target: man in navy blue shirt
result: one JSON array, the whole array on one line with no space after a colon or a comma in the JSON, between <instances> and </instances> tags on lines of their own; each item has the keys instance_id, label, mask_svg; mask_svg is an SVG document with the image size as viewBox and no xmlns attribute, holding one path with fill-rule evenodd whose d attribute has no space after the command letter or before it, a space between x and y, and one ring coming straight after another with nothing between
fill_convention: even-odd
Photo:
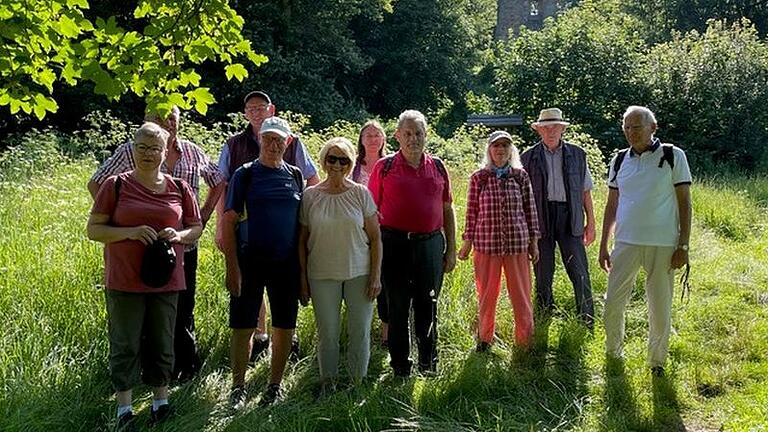
<instances>
[{"instance_id":1,"label":"man in navy blue shirt","mask_svg":"<svg viewBox=\"0 0 768 432\"><path fill-rule=\"evenodd\" d=\"M230 397L233 407L240 408L246 402L245 374L249 357L251 337L257 326L259 312L265 287L269 298L272 312L273 344L269 383L261 399L261 405L272 404L281 398L280 385L290 350L291 341L295 328L298 306L299 269L297 252L298 230L298 218L303 182L299 169L284 162L283 157L291 131L287 122L277 117L264 119L260 131L261 150L258 159L237 169L230 181L223 221L222 244L226 262L226 284L230 294L231 360L233 376L233 385Z\"/></svg>"}]
</instances>

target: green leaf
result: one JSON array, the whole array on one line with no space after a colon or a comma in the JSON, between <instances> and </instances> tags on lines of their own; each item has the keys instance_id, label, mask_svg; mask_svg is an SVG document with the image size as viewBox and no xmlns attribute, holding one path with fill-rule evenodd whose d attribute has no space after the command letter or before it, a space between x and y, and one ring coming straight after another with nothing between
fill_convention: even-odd
<instances>
[{"instance_id":1,"label":"green leaf","mask_svg":"<svg viewBox=\"0 0 768 432\"><path fill-rule=\"evenodd\" d=\"M259 66L268 62L268 57L262 54L256 54L255 52L251 51L247 53L248 60L249 59L254 65Z\"/></svg>"},{"instance_id":2,"label":"green leaf","mask_svg":"<svg viewBox=\"0 0 768 432\"><path fill-rule=\"evenodd\" d=\"M206 114L208 105L209 105L215 102L215 99L211 93L210 93L208 88L202 87L186 93L186 97L190 100L195 100L195 105L194 103L195 110L202 114Z\"/></svg>"},{"instance_id":3,"label":"green leaf","mask_svg":"<svg viewBox=\"0 0 768 432\"><path fill-rule=\"evenodd\" d=\"M58 105L51 97L46 97L41 94L36 94L34 98L34 102L33 109L35 114L41 121L45 116L47 112L55 113L58 109Z\"/></svg>"},{"instance_id":4,"label":"green leaf","mask_svg":"<svg viewBox=\"0 0 768 432\"><path fill-rule=\"evenodd\" d=\"M49 92L53 92L53 83L56 79L56 75L49 69L44 69L37 75L35 81L43 85L47 88Z\"/></svg>"},{"instance_id":5,"label":"green leaf","mask_svg":"<svg viewBox=\"0 0 768 432\"><path fill-rule=\"evenodd\" d=\"M5 20L11 19L14 15L12 11L6 6L0 6L0 19Z\"/></svg>"},{"instance_id":6,"label":"green leaf","mask_svg":"<svg viewBox=\"0 0 768 432\"><path fill-rule=\"evenodd\" d=\"M184 108L189 105L188 104L183 95L179 93L172 93L167 96L169 102L174 105L179 106L180 108Z\"/></svg>"},{"instance_id":7,"label":"green leaf","mask_svg":"<svg viewBox=\"0 0 768 432\"><path fill-rule=\"evenodd\" d=\"M67 84L71 85L75 85L77 82L77 78L80 78L81 74L81 70L79 67L76 69L71 61L64 66L61 72L61 78L65 80Z\"/></svg>"},{"instance_id":8,"label":"green leaf","mask_svg":"<svg viewBox=\"0 0 768 432\"><path fill-rule=\"evenodd\" d=\"M10 102L10 110L11 114L15 114L18 113L21 107L22 101L19 100L15 98L11 97Z\"/></svg>"},{"instance_id":9,"label":"green leaf","mask_svg":"<svg viewBox=\"0 0 768 432\"><path fill-rule=\"evenodd\" d=\"M79 35L81 31L80 27L72 19L65 15L62 15L58 22L59 28L59 33L68 38L73 38Z\"/></svg>"},{"instance_id":10,"label":"green leaf","mask_svg":"<svg viewBox=\"0 0 768 432\"><path fill-rule=\"evenodd\" d=\"M243 65L238 63L228 65L225 69L225 73L227 80L231 80L233 76L240 82L242 82L244 78L248 77L248 73Z\"/></svg>"},{"instance_id":11,"label":"green leaf","mask_svg":"<svg viewBox=\"0 0 768 432\"><path fill-rule=\"evenodd\" d=\"M89 6L87 0L67 0L67 5L71 8L78 7L81 9L89 9Z\"/></svg>"},{"instance_id":12,"label":"green leaf","mask_svg":"<svg viewBox=\"0 0 768 432\"><path fill-rule=\"evenodd\" d=\"M193 86L199 86L200 81L201 77L194 69L190 69L181 72L180 77L180 82L182 86L186 86L191 83Z\"/></svg>"},{"instance_id":13,"label":"green leaf","mask_svg":"<svg viewBox=\"0 0 768 432\"><path fill-rule=\"evenodd\" d=\"M153 8L150 2L146 1L141 1L134 11L134 17L138 19L143 18L152 12Z\"/></svg>"}]
</instances>

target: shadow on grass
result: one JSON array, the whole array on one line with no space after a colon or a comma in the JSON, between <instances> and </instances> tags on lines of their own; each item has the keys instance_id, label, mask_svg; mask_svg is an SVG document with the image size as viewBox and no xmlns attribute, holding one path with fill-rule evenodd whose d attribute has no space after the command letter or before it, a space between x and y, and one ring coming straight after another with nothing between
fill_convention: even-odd
<instances>
[{"instance_id":1,"label":"shadow on grass","mask_svg":"<svg viewBox=\"0 0 768 432\"><path fill-rule=\"evenodd\" d=\"M602 422L603 430L610 431L615 431L634 430L640 423L640 419L634 393L631 387L625 368L624 360L610 357L607 357L605 364L605 390L604 397L606 409L603 414Z\"/></svg>"},{"instance_id":2,"label":"shadow on grass","mask_svg":"<svg viewBox=\"0 0 768 432\"><path fill-rule=\"evenodd\" d=\"M669 376L659 377L654 376L652 380L653 404L653 422L655 430L660 430L678 432L685 432L686 428L680 414L680 409L674 385Z\"/></svg>"},{"instance_id":3,"label":"shadow on grass","mask_svg":"<svg viewBox=\"0 0 768 432\"><path fill-rule=\"evenodd\" d=\"M487 353L466 353L437 379L434 386L424 386L419 402L419 411L423 417L432 416L435 426L430 430L440 430L441 420L446 426L451 424L471 430L517 430L567 428L577 423L588 400L587 373L583 357L583 345L590 334L579 324L563 323L557 345L548 351L547 342L551 321L538 322L534 346L530 351L505 346L503 342L497 344Z\"/></svg>"}]
</instances>

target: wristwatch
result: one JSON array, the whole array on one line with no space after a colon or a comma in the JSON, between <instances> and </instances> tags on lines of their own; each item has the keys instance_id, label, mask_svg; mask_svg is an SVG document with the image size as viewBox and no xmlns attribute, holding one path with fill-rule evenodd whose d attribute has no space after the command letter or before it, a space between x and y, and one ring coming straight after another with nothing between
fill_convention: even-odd
<instances>
[{"instance_id":1,"label":"wristwatch","mask_svg":"<svg viewBox=\"0 0 768 432\"><path fill-rule=\"evenodd\" d=\"M689 249L689 245L687 244L679 244L677 247L677 249L682 250L687 252Z\"/></svg>"}]
</instances>

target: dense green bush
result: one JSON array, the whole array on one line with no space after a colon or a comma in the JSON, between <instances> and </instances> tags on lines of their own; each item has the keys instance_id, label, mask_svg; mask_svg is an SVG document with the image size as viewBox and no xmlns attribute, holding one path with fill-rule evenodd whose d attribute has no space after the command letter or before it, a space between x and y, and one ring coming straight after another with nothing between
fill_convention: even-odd
<instances>
[{"instance_id":1,"label":"dense green bush","mask_svg":"<svg viewBox=\"0 0 768 432\"><path fill-rule=\"evenodd\" d=\"M617 1L584 1L581 6L568 11L554 20L548 19L541 31L522 30L520 36L501 45L495 61L497 69L495 83L497 111L522 114L526 123L533 122L541 109L554 106L560 107L568 120L584 126L584 131L598 139L604 150L608 150L623 140L618 123L625 107L636 100L637 89L633 77L644 46L636 31L639 25L636 19L622 12ZM523 128L523 134L532 140L535 134L527 128Z\"/></svg>"},{"instance_id":2,"label":"dense green bush","mask_svg":"<svg viewBox=\"0 0 768 432\"><path fill-rule=\"evenodd\" d=\"M638 78L638 84L647 87L648 103L656 113L661 127L660 134L665 139L683 146L687 150L693 166L697 171L715 172L727 167L749 170L768 168L765 144L768 139L768 45L759 39L753 26L747 21L729 26L720 21L711 21L706 33L691 32L685 35L678 34L672 41L654 46L645 57Z\"/></svg>"}]
</instances>

